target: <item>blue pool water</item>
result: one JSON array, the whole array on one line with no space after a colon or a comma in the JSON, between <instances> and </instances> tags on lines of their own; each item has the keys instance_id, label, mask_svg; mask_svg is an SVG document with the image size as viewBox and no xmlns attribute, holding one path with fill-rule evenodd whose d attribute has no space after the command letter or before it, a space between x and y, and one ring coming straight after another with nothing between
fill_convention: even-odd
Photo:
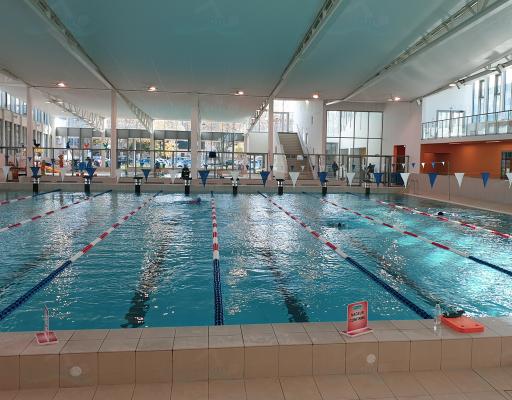
<instances>
[{"instance_id":1,"label":"blue pool water","mask_svg":"<svg viewBox=\"0 0 512 400\"><path fill-rule=\"evenodd\" d=\"M184 204L182 194L161 194L1 322L0 331L36 330L42 327L42 309L46 303L50 311L52 329L110 328L144 326L212 325L214 321L214 307L210 194L201 195L203 202L199 205ZM219 234L222 295L225 324L301 321L333 321L346 319L346 303L366 299L370 304L370 319L414 319L420 317L395 297L319 241L284 213L257 194L233 196L215 193ZM321 201L318 195L287 194L271 198L297 216L367 269L422 309L432 313L436 303L462 308L472 315L512 315L512 277L460 256L375 224ZM130 193L109 193L40 220L0 234L0 310L5 308L121 217L147 200L150 194L137 197ZM329 200L453 247L512 271L512 240L383 206L363 197L347 194L327 195ZM450 218L461 219L504 232L512 233L512 217L505 215L415 198L392 195L372 196L432 212L445 211ZM54 193L0 207L0 228L85 197L79 193ZM28 193L0 193L0 200L17 197Z\"/></svg>"}]
</instances>

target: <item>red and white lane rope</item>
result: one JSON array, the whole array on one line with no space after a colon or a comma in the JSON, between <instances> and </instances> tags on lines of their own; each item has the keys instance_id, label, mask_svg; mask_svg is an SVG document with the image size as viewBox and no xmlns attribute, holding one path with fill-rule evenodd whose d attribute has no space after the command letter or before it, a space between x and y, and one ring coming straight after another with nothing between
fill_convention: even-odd
<instances>
[{"instance_id":1,"label":"red and white lane rope","mask_svg":"<svg viewBox=\"0 0 512 400\"><path fill-rule=\"evenodd\" d=\"M51 210L24 220L8 225L0 229L0 233L8 231L22 226L26 224L40 220L41 218L53 215L57 212L65 210L71 207L71 206L83 203L90 201L94 198L100 196L112 191L109 190L98 194L91 197L88 197L83 200L76 201L69 204L63 206L57 209Z\"/></svg>"},{"instance_id":2,"label":"red and white lane rope","mask_svg":"<svg viewBox=\"0 0 512 400\"><path fill-rule=\"evenodd\" d=\"M212 239L213 261L214 290L214 319L215 325L224 325L223 305L220 272L220 262L217 223L216 206L212 191L211 203L212 229Z\"/></svg>"},{"instance_id":3,"label":"red and white lane rope","mask_svg":"<svg viewBox=\"0 0 512 400\"><path fill-rule=\"evenodd\" d=\"M416 214L428 217L444 222L455 224L469 228L475 230L483 231L505 238L512 238L512 234L505 233L492 229L475 225L464 221L456 220L447 218L443 216L439 216L415 209L409 207L403 206L393 203L387 202L380 200L373 200L379 204L406 211Z\"/></svg>"},{"instance_id":4,"label":"red and white lane rope","mask_svg":"<svg viewBox=\"0 0 512 400\"><path fill-rule=\"evenodd\" d=\"M353 214L363 219L365 219L373 223L385 226L398 232L405 235L410 236L437 247L441 249L449 251L466 258L504 273L512 277L512 271L506 269L471 255L464 251L459 250L430 239L400 228L370 216L362 214L356 211L327 200L321 199L322 202L332 205L345 211Z\"/></svg>"},{"instance_id":5,"label":"red and white lane rope","mask_svg":"<svg viewBox=\"0 0 512 400\"><path fill-rule=\"evenodd\" d=\"M29 196L25 196L9 200L6 200L0 201L0 206L1 206L28 199L41 196L46 194L53 193L60 191L62 189L58 189L50 191L41 193Z\"/></svg>"},{"instance_id":6,"label":"red and white lane rope","mask_svg":"<svg viewBox=\"0 0 512 400\"><path fill-rule=\"evenodd\" d=\"M144 202L138 207L122 217L98 237L80 250L54 270L37 284L4 309L0 311L0 321L4 319L14 311L30 299L36 293L52 281L62 272L74 262L92 249L97 244L105 239L109 234L120 226L148 204L162 192L158 192L149 199Z\"/></svg>"}]
</instances>

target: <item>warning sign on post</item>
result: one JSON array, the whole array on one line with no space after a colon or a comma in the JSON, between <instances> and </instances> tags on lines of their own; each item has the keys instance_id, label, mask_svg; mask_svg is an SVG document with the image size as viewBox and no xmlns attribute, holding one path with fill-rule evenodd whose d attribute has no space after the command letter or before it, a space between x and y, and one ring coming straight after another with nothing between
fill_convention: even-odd
<instances>
[{"instance_id":1,"label":"warning sign on post","mask_svg":"<svg viewBox=\"0 0 512 400\"><path fill-rule=\"evenodd\" d=\"M368 327L368 301L359 301L361 302L352 303L347 306L347 330L342 331L342 333L348 336L353 337L368 333L372 331L372 329Z\"/></svg>"}]
</instances>

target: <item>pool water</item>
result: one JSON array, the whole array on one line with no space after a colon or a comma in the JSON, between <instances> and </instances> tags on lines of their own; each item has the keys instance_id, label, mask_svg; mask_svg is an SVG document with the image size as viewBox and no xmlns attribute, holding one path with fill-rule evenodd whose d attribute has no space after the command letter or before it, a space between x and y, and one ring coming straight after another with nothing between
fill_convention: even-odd
<instances>
[{"instance_id":1,"label":"pool water","mask_svg":"<svg viewBox=\"0 0 512 400\"><path fill-rule=\"evenodd\" d=\"M42 328L42 311L45 305L49 308L52 329L86 329L149 326L210 325L214 323L214 299L210 194L202 194L202 204L187 204L182 194L161 194L1 322L0 331L36 330ZM371 319L414 319L420 317L398 299L315 238L295 221L258 194L214 194L217 211L224 324L345 320L347 303L368 299ZM322 202L317 194L286 194L282 196L271 195L272 199L306 223L375 275L422 309L432 314L436 304L464 309L470 315L489 316L512 315L512 277L453 253L435 247ZM108 193L0 235L0 310L5 308L125 214L149 199L152 194ZM370 198L349 194L329 194L328 200L469 253L512 271L512 240L377 204L374 199L391 201L431 212L444 211L446 216L509 233L512 229L511 216L405 196L375 195ZM56 192L0 207L0 228L7 225L84 198L84 194ZM0 193L0 200L17 197L28 193Z\"/></svg>"}]
</instances>

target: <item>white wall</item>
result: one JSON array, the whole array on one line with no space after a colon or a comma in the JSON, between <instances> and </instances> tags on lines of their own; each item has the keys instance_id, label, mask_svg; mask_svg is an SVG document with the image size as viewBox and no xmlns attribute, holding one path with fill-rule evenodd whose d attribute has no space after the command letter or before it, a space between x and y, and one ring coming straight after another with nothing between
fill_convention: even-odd
<instances>
[{"instance_id":1,"label":"white wall","mask_svg":"<svg viewBox=\"0 0 512 400\"><path fill-rule=\"evenodd\" d=\"M444 111L451 110L464 111L466 115L472 115L472 103L473 87L471 83L466 85L462 85L460 89L454 87L424 98L422 104L422 122L428 122L437 120L437 111L440 110Z\"/></svg>"},{"instance_id":2,"label":"white wall","mask_svg":"<svg viewBox=\"0 0 512 400\"><path fill-rule=\"evenodd\" d=\"M383 135L382 154L387 155L393 155L393 150L395 145L406 145L406 155L410 156L410 162L414 162L418 165L420 158L420 145L421 123L421 107L415 103L403 102L391 102L385 104L384 108L383 125Z\"/></svg>"},{"instance_id":3,"label":"white wall","mask_svg":"<svg viewBox=\"0 0 512 400\"><path fill-rule=\"evenodd\" d=\"M323 152L323 119L323 102L320 100L302 100L298 101L290 100L286 100L284 103L284 110L293 113L293 125L289 127L291 131L298 133L310 154L318 154Z\"/></svg>"},{"instance_id":4,"label":"white wall","mask_svg":"<svg viewBox=\"0 0 512 400\"><path fill-rule=\"evenodd\" d=\"M252 153L267 153L268 141L268 132L249 132L248 135L248 142L247 147L249 148L245 151Z\"/></svg>"}]
</instances>

